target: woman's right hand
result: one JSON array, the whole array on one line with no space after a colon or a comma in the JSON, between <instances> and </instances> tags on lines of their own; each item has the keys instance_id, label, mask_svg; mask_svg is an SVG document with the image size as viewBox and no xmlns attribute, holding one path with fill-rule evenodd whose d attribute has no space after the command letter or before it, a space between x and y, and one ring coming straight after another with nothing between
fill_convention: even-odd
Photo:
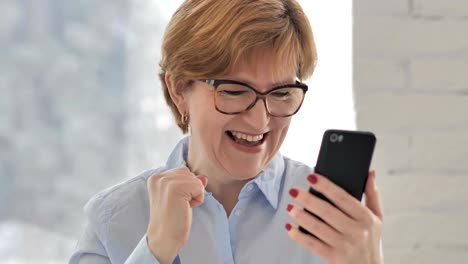
<instances>
[{"instance_id":1,"label":"woman's right hand","mask_svg":"<svg viewBox=\"0 0 468 264\"><path fill-rule=\"evenodd\" d=\"M192 222L192 208L201 205L204 200L204 188L206 187L208 180L206 176L195 176L187 167L169 170L160 174L153 175L147 180L150 210L150 218L147 233L148 245L151 251L161 264L171 263L177 255L179 251L188 239Z\"/></svg>"}]
</instances>

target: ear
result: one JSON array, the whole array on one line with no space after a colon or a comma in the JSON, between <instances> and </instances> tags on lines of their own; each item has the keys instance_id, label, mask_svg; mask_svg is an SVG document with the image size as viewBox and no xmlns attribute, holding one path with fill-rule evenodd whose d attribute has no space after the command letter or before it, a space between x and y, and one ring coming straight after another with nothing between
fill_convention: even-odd
<instances>
[{"instance_id":1,"label":"ear","mask_svg":"<svg viewBox=\"0 0 468 264\"><path fill-rule=\"evenodd\" d=\"M173 83L172 79L172 75L168 72L166 72L165 77L165 82L168 89L168 91L172 100L178 109L178 110L181 115L185 115L188 113L187 94L184 90L183 87L182 83L180 82Z\"/></svg>"}]
</instances>

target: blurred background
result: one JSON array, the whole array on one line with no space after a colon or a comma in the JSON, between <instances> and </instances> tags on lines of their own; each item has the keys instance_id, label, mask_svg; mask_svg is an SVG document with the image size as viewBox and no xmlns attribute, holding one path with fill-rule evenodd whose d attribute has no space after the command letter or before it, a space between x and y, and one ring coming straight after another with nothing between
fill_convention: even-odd
<instances>
[{"instance_id":1,"label":"blurred background","mask_svg":"<svg viewBox=\"0 0 468 264\"><path fill-rule=\"evenodd\" d=\"M137 170L160 164L171 147L170 142L175 142L179 136L175 131L164 105L153 103L160 95L156 80L158 49L154 44L161 36L167 18L161 15L163 11L148 1L145 7L127 0L109 1L69 1L1 0L0 5L0 36L1 40L0 63L0 263L65 263L74 248L84 221L82 208L86 200L99 190L135 174Z\"/></svg>"},{"instance_id":2,"label":"blurred background","mask_svg":"<svg viewBox=\"0 0 468 264\"><path fill-rule=\"evenodd\" d=\"M158 77L161 39L168 20L182 1L126 0L101 1L17 0L0 0L0 7L0 216L0 263L65 263L72 252L84 223L83 206L92 195L105 188L137 175L143 171L163 165L169 153L182 136L172 120L172 116L163 99ZM351 81L351 4L343 5L343 9L330 16L335 6L317 1L302 1L314 25L323 24L322 28L315 28L323 62L318 69L314 80L307 81L311 88L303 108L293 123L289 137L283 148L285 154L313 165L322 132L328 127L355 128ZM335 100L340 106L340 111L326 103ZM341 78L333 78L337 70Z\"/></svg>"},{"instance_id":3,"label":"blurred background","mask_svg":"<svg viewBox=\"0 0 468 264\"><path fill-rule=\"evenodd\" d=\"M182 1L128 0L101 1L17 0L0 0L0 263L65 263L72 252L84 223L83 206L93 194L148 169L162 165L175 144L181 137L163 100L157 76L161 38L167 21ZM328 128L372 130L377 134L378 142L373 166L376 170L385 208L384 252L388 263L468 263L468 193L468 79L468 1L404 0L300 1L311 20L319 51L319 64L313 78L305 81L311 87L303 107L293 120L289 134L281 150L283 154L314 166L322 131Z\"/></svg>"}]
</instances>

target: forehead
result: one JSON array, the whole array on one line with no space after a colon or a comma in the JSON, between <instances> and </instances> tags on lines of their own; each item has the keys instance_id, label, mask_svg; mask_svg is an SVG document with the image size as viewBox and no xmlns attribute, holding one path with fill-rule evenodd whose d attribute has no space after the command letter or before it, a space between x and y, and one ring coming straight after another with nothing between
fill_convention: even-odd
<instances>
[{"instance_id":1,"label":"forehead","mask_svg":"<svg viewBox=\"0 0 468 264\"><path fill-rule=\"evenodd\" d=\"M285 56L278 56L270 49L258 49L247 53L242 57L241 57L236 65L234 65L228 75L231 77L235 77L240 78L246 81L259 83L267 85L278 84L287 82L288 83L293 82L296 78L296 72L297 66L295 60L288 58Z\"/></svg>"}]
</instances>

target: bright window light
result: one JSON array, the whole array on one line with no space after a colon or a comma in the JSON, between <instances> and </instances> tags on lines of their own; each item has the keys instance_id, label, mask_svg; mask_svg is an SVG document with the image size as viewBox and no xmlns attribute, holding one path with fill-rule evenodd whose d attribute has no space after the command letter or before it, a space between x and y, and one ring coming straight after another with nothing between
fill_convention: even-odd
<instances>
[{"instance_id":1,"label":"bright window light","mask_svg":"<svg viewBox=\"0 0 468 264\"><path fill-rule=\"evenodd\" d=\"M281 150L282 154L291 158L305 163L314 167L320 145L323 132L328 128L349 129L355 129L355 113L353 101L352 82L352 1L337 1L301 0L300 2L310 21L313 30L318 52L318 64L315 72L311 79L305 81L309 86L309 90L301 110L294 117L287 136Z\"/></svg>"}]
</instances>

